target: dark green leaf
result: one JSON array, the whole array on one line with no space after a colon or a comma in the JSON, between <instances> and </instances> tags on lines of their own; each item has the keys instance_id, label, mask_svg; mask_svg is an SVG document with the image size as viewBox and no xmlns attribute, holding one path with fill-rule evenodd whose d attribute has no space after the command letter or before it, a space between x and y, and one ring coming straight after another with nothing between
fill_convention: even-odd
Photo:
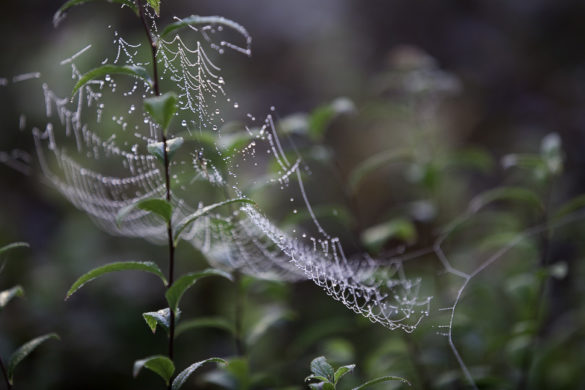
<instances>
[{"instance_id":1,"label":"dark green leaf","mask_svg":"<svg viewBox=\"0 0 585 390\"><path fill-rule=\"evenodd\" d=\"M132 76L138 78L151 85L152 85L152 81L148 72L143 67L137 66L126 66L110 65L108 64L92 70L82 76L81 77L74 87L72 94L73 96L82 87L90 81L113 74L122 74Z\"/></svg>"},{"instance_id":2,"label":"dark green leaf","mask_svg":"<svg viewBox=\"0 0 585 390\"><path fill-rule=\"evenodd\" d=\"M116 222L119 226L122 221L132 210L136 208L147 211L151 212L163 218L166 222L170 222L172 215L172 206L167 200L158 198L148 198L146 199L142 199L139 201L122 208L118 213L116 217Z\"/></svg>"},{"instance_id":3,"label":"dark green leaf","mask_svg":"<svg viewBox=\"0 0 585 390\"><path fill-rule=\"evenodd\" d=\"M59 339L59 336L55 333L50 333L36 338L28 342L23 345L12 354L8 362L7 367L7 373L9 381L12 385L13 381L14 371L17 365L40 345L46 341L52 338Z\"/></svg>"},{"instance_id":4,"label":"dark green leaf","mask_svg":"<svg viewBox=\"0 0 585 390\"><path fill-rule=\"evenodd\" d=\"M150 97L144 100L144 106L146 110L157 124L161 126L165 134L178 108L177 106L178 96L173 92L168 92L162 95Z\"/></svg>"},{"instance_id":5,"label":"dark green leaf","mask_svg":"<svg viewBox=\"0 0 585 390\"><path fill-rule=\"evenodd\" d=\"M150 154L155 156L160 162L164 163L164 142L154 142L147 145L147 150ZM167 140L167 155L170 163L175 152L182 146L184 140L182 137L177 137L172 139Z\"/></svg>"},{"instance_id":6,"label":"dark green leaf","mask_svg":"<svg viewBox=\"0 0 585 390\"><path fill-rule=\"evenodd\" d=\"M83 4L95 0L69 0L59 8L57 12L54 15L53 22L56 27L60 22L66 15L66 12L71 8L75 6ZM129 0L107 0L108 2L113 3L117 3L127 7L134 11L137 16L139 12L137 8L133 1Z\"/></svg>"},{"instance_id":7,"label":"dark green leaf","mask_svg":"<svg viewBox=\"0 0 585 390\"><path fill-rule=\"evenodd\" d=\"M350 372L354 370L355 366L355 364L351 364L351 365L342 366L337 369L334 374L334 383L337 384L340 379L345 375Z\"/></svg>"},{"instance_id":8,"label":"dark green leaf","mask_svg":"<svg viewBox=\"0 0 585 390\"><path fill-rule=\"evenodd\" d=\"M133 376L136 377L142 369L143 367L148 369L154 372L158 375L165 381L166 385L168 385L173 374L175 370L175 367L173 363L168 357L160 355L156 355L147 358L135 361L133 369Z\"/></svg>"},{"instance_id":9,"label":"dark green leaf","mask_svg":"<svg viewBox=\"0 0 585 390\"><path fill-rule=\"evenodd\" d=\"M356 168L351 171L348 180L349 189L353 192L357 190L362 180L369 174L375 170L382 167L393 163L406 162L411 158L411 152L406 149L400 149L398 150L386 151L376 154L360 163Z\"/></svg>"},{"instance_id":10,"label":"dark green leaf","mask_svg":"<svg viewBox=\"0 0 585 390\"><path fill-rule=\"evenodd\" d=\"M180 238L181 233L191 224L199 218L205 215L219 207L230 204L235 203L239 203L254 204L254 202L248 199L244 198L238 198L220 202L207 206L201 208L196 211L190 215L186 217L178 223L175 230L174 245L176 246Z\"/></svg>"},{"instance_id":11,"label":"dark green leaf","mask_svg":"<svg viewBox=\"0 0 585 390\"><path fill-rule=\"evenodd\" d=\"M543 210L543 206L538 196L532 191L528 189L520 187L498 187L478 195L471 200L469 207L469 211L472 213L476 213L486 206L494 202L503 200L521 202L519 203L529 204L540 210Z\"/></svg>"},{"instance_id":12,"label":"dark green leaf","mask_svg":"<svg viewBox=\"0 0 585 390\"><path fill-rule=\"evenodd\" d=\"M180 372L172 382L172 390L176 390L180 389L187 380L192 374L196 370L205 363L212 362L224 364L227 364L227 362L220 358L208 358L208 359L195 363L191 365L184 370Z\"/></svg>"},{"instance_id":13,"label":"dark green leaf","mask_svg":"<svg viewBox=\"0 0 585 390\"><path fill-rule=\"evenodd\" d=\"M13 298L18 297L22 297L24 294L24 289L19 285L18 285L6 290L0 292L0 309L4 308Z\"/></svg>"},{"instance_id":14,"label":"dark green leaf","mask_svg":"<svg viewBox=\"0 0 585 390\"><path fill-rule=\"evenodd\" d=\"M212 328L224 330L234 335L235 331L234 326L229 322L222 318L216 317L203 317L184 321L177 325L175 332L175 336L177 337L181 334L192 329L201 328Z\"/></svg>"},{"instance_id":15,"label":"dark green leaf","mask_svg":"<svg viewBox=\"0 0 585 390\"><path fill-rule=\"evenodd\" d=\"M168 331L170 327L170 308L166 308L153 312L147 312L142 314L147 324L153 333L155 333L157 326L161 326ZM177 309L176 320L177 322L179 318L181 311Z\"/></svg>"},{"instance_id":16,"label":"dark green leaf","mask_svg":"<svg viewBox=\"0 0 585 390\"><path fill-rule=\"evenodd\" d=\"M231 275L223 271L215 269L207 269L200 272L186 274L182 276L174 282L172 286L166 291L165 296L171 310L176 313L177 311L180 300L186 290L193 286L199 279L210 276L222 276L232 281Z\"/></svg>"},{"instance_id":17,"label":"dark green leaf","mask_svg":"<svg viewBox=\"0 0 585 390\"><path fill-rule=\"evenodd\" d=\"M143 271L151 273L157 276L166 284L166 280L159 267L154 262L139 262L129 261L127 262L118 262L110 263L92 270L80 277L76 281L69 290L65 299L67 299L79 289L87 283L105 274L113 272L136 270L139 271Z\"/></svg>"},{"instance_id":18,"label":"dark green leaf","mask_svg":"<svg viewBox=\"0 0 585 390\"><path fill-rule=\"evenodd\" d=\"M4 246L0 248L0 255L10 250L18 248L28 248L29 246L29 244L25 242L15 242Z\"/></svg>"},{"instance_id":19,"label":"dark green leaf","mask_svg":"<svg viewBox=\"0 0 585 390\"><path fill-rule=\"evenodd\" d=\"M325 357L321 356L312 360L310 367L312 373L316 376L322 377L326 378L329 382L334 382L334 370L332 366L328 363Z\"/></svg>"},{"instance_id":20,"label":"dark green leaf","mask_svg":"<svg viewBox=\"0 0 585 390\"><path fill-rule=\"evenodd\" d=\"M403 378L395 376L385 376L377 378L376 378L366 382L363 384L359 386L352 389L353 390L360 390L373 385L384 382L389 381L400 381L408 385L409 386L411 386L410 382Z\"/></svg>"},{"instance_id":21,"label":"dark green leaf","mask_svg":"<svg viewBox=\"0 0 585 390\"><path fill-rule=\"evenodd\" d=\"M152 7L158 17L160 14L160 0L147 0L148 3L150 7Z\"/></svg>"}]
</instances>

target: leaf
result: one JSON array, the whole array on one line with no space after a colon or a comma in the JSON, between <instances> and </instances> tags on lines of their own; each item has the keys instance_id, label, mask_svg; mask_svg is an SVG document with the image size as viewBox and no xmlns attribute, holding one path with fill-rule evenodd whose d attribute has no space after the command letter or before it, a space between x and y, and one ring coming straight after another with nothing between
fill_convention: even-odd
<instances>
[{"instance_id":1,"label":"leaf","mask_svg":"<svg viewBox=\"0 0 585 390\"><path fill-rule=\"evenodd\" d=\"M469 207L469 211L472 213L476 213L486 206L496 201L505 200L510 200L522 203L530 204L539 210L543 210L543 206L538 196L533 191L520 187L498 187L478 195L471 200Z\"/></svg>"},{"instance_id":2,"label":"leaf","mask_svg":"<svg viewBox=\"0 0 585 390\"><path fill-rule=\"evenodd\" d=\"M147 358L135 361L133 369L133 376L136 377L142 369L142 368L146 368L154 372L158 375L164 380L166 385L169 385L172 376L175 370L175 367L173 363L168 357L160 355L155 355Z\"/></svg>"},{"instance_id":3,"label":"leaf","mask_svg":"<svg viewBox=\"0 0 585 390\"><path fill-rule=\"evenodd\" d=\"M195 363L191 365L184 370L179 373L173 381L171 389L176 390L180 389L187 380L193 373L196 370L205 363L212 362L224 364L228 363L223 359L213 357L215 358L209 358L205 360Z\"/></svg>"},{"instance_id":4,"label":"leaf","mask_svg":"<svg viewBox=\"0 0 585 390\"><path fill-rule=\"evenodd\" d=\"M8 289L1 292L0 293L0 309L3 309L13 298L18 297L22 297L24 294L24 289L19 285L18 285Z\"/></svg>"},{"instance_id":5,"label":"leaf","mask_svg":"<svg viewBox=\"0 0 585 390\"><path fill-rule=\"evenodd\" d=\"M59 8L53 17L53 23L55 27L63 20L66 15L66 12L71 8L75 6L83 4L95 0L69 0ZM139 13L138 9L132 0L106 0L110 3L117 3L127 7L134 11L137 16Z\"/></svg>"},{"instance_id":6,"label":"leaf","mask_svg":"<svg viewBox=\"0 0 585 390\"><path fill-rule=\"evenodd\" d=\"M148 5L153 8L157 16L160 16L160 0L147 0Z\"/></svg>"},{"instance_id":7,"label":"leaf","mask_svg":"<svg viewBox=\"0 0 585 390\"><path fill-rule=\"evenodd\" d=\"M224 330L232 334L235 334L235 330L233 325L229 322L222 318L216 317L203 317L184 321L177 325L175 332L175 336L177 337L181 334L189 330L199 328L204 328L204 327Z\"/></svg>"},{"instance_id":8,"label":"leaf","mask_svg":"<svg viewBox=\"0 0 585 390\"><path fill-rule=\"evenodd\" d=\"M568 201L558 208L558 210L553 214L553 219L559 219L566 216L571 213L581 208L585 207L585 194L582 194Z\"/></svg>"},{"instance_id":9,"label":"leaf","mask_svg":"<svg viewBox=\"0 0 585 390\"><path fill-rule=\"evenodd\" d=\"M130 66L126 65L122 66L108 64L92 70L83 75L76 84L73 90L72 95L76 94L78 90L90 81L102 77L113 74L124 74L138 78L152 86L152 81L149 74L144 67L136 66Z\"/></svg>"},{"instance_id":10,"label":"leaf","mask_svg":"<svg viewBox=\"0 0 585 390\"><path fill-rule=\"evenodd\" d=\"M254 204L254 202L248 199L244 198L237 198L220 202L204 207L198 209L198 210L186 217L178 223L175 229L174 245L177 246L181 233L192 223L202 216L214 210L219 207L230 204L235 203L239 203Z\"/></svg>"},{"instance_id":11,"label":"leaf","mask_svg":"<svg viewBox=\"0 0 585 390\"><path fill-rule=\"evenodd\" d=\"M342 366L337 369L334 374L334 383L337 384L340 379L345 375L350 372L354 370L355 366L355 364L351 364L351 365Z\"/></svg>"},{"instance_id":12,"label":"leaf","mask_svg":"<svg viewBox=\"0 0 585 390\"><path fill-rule=\"evenodd\" d=\"M361 240L368 249L375 252L379 251L387 241L394 238L399 239L408 243L412 243L416 241L417 235L416 229L414 225L410 220L402 218L396 218L387 222L377 225L371 227L362 232L361 236Z\"/></svg>"},{"instance_id":13,"label":"leaf","mask_svg":"<svg viewBox=\"0 0 585 390\"><path fill-rule=\"evenodd\" d=\"M160 162L164 163L164 142L154 142L147 145L147 150L150 154L155 156ZM166 141L167 145L167 156L170 162L174 154L182 145L185 140L181 137L176 137Z\"/></svg>"},{"instance_id":14,"label":"leaf","mask_svg":"<svg viewBox=\"0 0 585 390\"><path fill-rule=\"evenodd\" d=\"M254 345L266 332L270 328L283 320L289 319L293 317L293 312L289 310L285 310L279 307L272 307L264 313L260 320L256 322L250 331L246 339L247 345Z\"/></svg>"},{"instance_id":15,"label":"leaf","mask_svg":"<svg viewBox=\"0 0 585 390\"><path fill-rule=\"evenodd\" d=\"M170 308L165 308L154 312L148 312L141 314L154 335L156 331L157 325L163 328L168 331L170 327ZM179 309L176 316L176 320L178 320L181 312Z\"/></svg>"},{"instance_id":16,"label":"leaf","mask_svg":"<svg viewBox=\"0 0 585 390\"><path fill-rule=\"evenodd\" d=\"M177 106L178 96L173 92L168 92L159 96L155 96L144 99L144 105L145 109L151 116L156 123L161 126L165 134L173 117L177 111L178 107Z\"/></svg>"},{"instance_id":17,"label":"leaf","mask_svg":"<svg viewBox=\"0 0 585 390\"><path fill-rule=\"evenodd\" d=\"M10 250L20 248L26 248L30 247L28 243L24 242L15 242L4 246L0 248L0 255Z\"/></svg>"},{"instance_id":18,"label":"leaf","mask_svg":"<svg viewBox=\"0 0 585 390\"><path fill-rule=\"evenodd\" d=\"M188 289L194 285L199 279L210 276L222 276L232 281L231 275L223 271L215 269L207 269L200 272L186 274L177 279L166 291L165 296L170 307L173 312L177 313L178 306L181 298L186 291Z\"/></svg>"},{"instance_id":19,"label":"leaf","mask_svg":"<svg viewBox=\"0 0 585 390\"><path fill-rule=\"evenodd\" d=\"M409 386L411 386L410 382L407 380L403 378L395 376L384 376L382 377L376 378L366 382L363 384L359 386L352 389L353 390L360 390L373 385L384 382L389 381L400 381L408 385Z\"/></svg>"},{"instance_id":20,"label":"leaf","mask_svg":"<svg viewBox=\"0 0 585 390\"><path fill-rule=\"evenodd\" d=\"M341 97L343 98L338 98L329 104L317 108L311 113L308 119L308 132L310 137L314 140L319 140L323 138L326 129L337 116L344 113L350 113L355 111L355 105L350 99Z\"/></svg>"},{"instance_id":21,"label":"leaf","mask_svg":"<svg viewBox=\"0 0 585 390\"><path fill-rule=\"evenodd\" d=\"M363 161L355 168L351 172L348 179L348 185L351 192L355 193L363 179L372 172L377 169L392 163L407 162L411 157L411 152L407 149L397 149L399 150L384 151L373 156Z\"/></svg>"},{"instance_id":22,"label":"leaf","mask_svg":"<svg viewBox=\"0 0 585 390\"><path fill-rule=\"evenodd\" d=\"M52 338L59 340L59 336L55 333L50 333L36 338L31 340L24 344L13 353L10 358L7 365L7 373L10 384L13 384L14 371L17 365L31 353L39 346L46 341Z\"/></svg>"},{"instance_id":23,"label":"leaf","mask_svg":"<svg viewBox=\"0 0 585 390\"><path fill-rule=\"evenodd\" d=\"M166 199L156 198L146 198L122 208L118 213L116 217L116 222L119 227L122 221L132 210L136 208L147 211L151 212L163 218L167 223L171 221L172 215L172 206Z\"/></svg>"},{"instance_id":24,"label":"leaf","mask_svg":"<svg viewBox=\"0 0 585 390\"><path fill-rule=\"evenodd\" d=\"M329 382L334 382L334 371L333 367L329 364L324 356L320 356L312 360L310 367L311 371L315 376L322 377L326 378Z\"/></svg>"},{"instance_id":25,"label":"leaf","mask_svg":"<svg viewBox=\"0 0 585 390\"><path fill-rule=\"evenodd\" d=\"M94 269L88 272L77 279L67 293L66 300L73 294L87 283L105 274L113 272L136 270L139 271L143 271L151 273L159 277L166 286L167 282L159 267L154 262L139 262L129 261L127 262L118 262L110 263Z\"/></svg>"}]
</instances>

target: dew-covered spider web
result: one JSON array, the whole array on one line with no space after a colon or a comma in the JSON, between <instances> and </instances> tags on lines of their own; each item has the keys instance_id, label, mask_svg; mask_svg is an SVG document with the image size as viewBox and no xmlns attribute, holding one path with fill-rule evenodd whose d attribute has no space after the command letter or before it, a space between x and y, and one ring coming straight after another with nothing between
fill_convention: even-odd
<instances>
[{"instance_id":1,"label":"dew-covered spider web","mask_svg":"<svg viewBox=\"0 0 585 390\"><path fill-rule=\"evenodd\" d=\"M294 139L280 129L274 108L259 116L245 111L245 102L234 101L228 92L228 81L222 75L220 65L225 56L251 55L251 37L243 26L221 17L192 17L174 20L175 29L158 30L155 17L150 15L151 28L158 43L157 57L162 91L174 90L179 96L179 110L170 130L171 137L181 137L185 141L171 162L171 197L174 210L172 221L176 224L199 209L223 202L227 204L201 216L181 234L181 239L201 251L213 266L229 271L237 271L259 278L288 281L311 280L333 298L355 312L390 329L412 332L430 312L449 312L447 323L439 325L438 333L445 335L468 380L474 382L454 343L453 319L464 290L471 280L519 242L542 231L542 227L527 230L471 270L465 272L453 266L442 248L451 231L440 236L433 248L418 254L378 259L363 253L345 255L346 243L322 224L311 199L320 192L318 187L308 187L312 167L301 157ZM142 199L165 197L165 180L161 163L146 150L149 144L160 142L160 130L142 108L143 99L153 95L152 85L127 76L107 75L85 85L72 97L66 91L58 93L48 82L42 84L47 122L32 129L37 159L46 179L77 208L85 212L102 230L115 235L143 238L158 244L167 244L166 223L154 214L135 208L119 219L120 210ZM406 273L406 260L424 256L434 257L445 271L462 282L450 305L432 305L432 295L421 280ZM149 71L152 67L148 44L126 40L112 28L108 28L113 44L113 52L98 61L102 64L139 66ZM71 88L90 68L78 66L79 60L94 54L92 45L86 45L59 63L72 75ZM30 165L31 158L20 152L0 152L0 161L20 168ZM279 224L285 216L306 215L305 222L292 226ZM255 204L227 203L236 198L251 199ZM284 207L270 206L276 197ZM462 221L473 216L470 211Z\"/></svg>"}]
</instances>

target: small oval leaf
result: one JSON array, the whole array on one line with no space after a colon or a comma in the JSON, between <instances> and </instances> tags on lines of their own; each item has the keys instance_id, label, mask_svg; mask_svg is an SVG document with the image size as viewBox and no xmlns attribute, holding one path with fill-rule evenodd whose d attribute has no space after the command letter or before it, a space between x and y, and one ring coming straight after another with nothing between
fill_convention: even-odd
<instances>
[{"instance_id":1,"label":"small oval leaf","mask_svg":"<svg viewBox=\"0 0 585 390\"><path fill-rule=\"evenodd\" d=\"M342 366L337 369L334 374L334 383L337 384L340 379L345 375L355 369L355 364L351 364L351 365Z\"/></svg>"},{"instance_id":2,"label":"small oval leaf","mask_svg":"<svg viewBox=\"0 0 585 390\"><path fill-rule=\"evenodd\" d=\"M74 87L72 95L75 95L78 90L90 81L111 74L124 74L138 78L152 86L152 81L148 72L143 67L137 66L124 66L110 65L108 64L92 70L82 76L81 77Z\"/></svg>"},{"instance_id":3,"label":"small oval leaf","mask_svg":"<svg viewBox=\"0 0 585 390\"><path fill-rule=\"evenodd\" d=\"M160 355L155 355L147 358L135 361L133 369L133 376L136 377L142 369L142 368L146 368L154 372L158 375L164 380L166 385L169 385L172 376L175 370L175 367L173 363L168 357Z\"/></svg>"},{"instance_id":4,"label":"small oval leaf","mask_svg":"<svg viewBox=\"0 0 585 390\"><path fill-rule=\"evenodd\" d=\"M164 142L154 142L147 145L147 150L150 154L155 156L160 162L164 163ZM182 137L179 137L167 140L167 154L169 161L170 161L175 153L180 147L183 144L184 140Z\"/></svg>"},{"instance_id":5,"label":"small oval leaf","mask_svg":"<svg viewBox=\"0 0 585 390\"><path fill-rule=\"evenodd\" d=\"M169 306L173 312L177 313L178 306L181 298L187 289L193 286L199 279L210 276L221 276L230 280L232 280L231 275L223 271L215 269L207 269L200 272L186 274L182 276L173 283L171 287L169 287L165 294Z\"/></svg>"},{"instance_id":6,"label":"small oval leaf","mask_svg":"<svg viewBox=\"0 0 585 390\"><path fill-rule=\"evenodd\" d=\"M114 272L125 271L133 271L131 270L143 271L151 273L159 277L166 286L167 282L159 267L154 262L139 262L129 261L127 262L118 262L110 263L94 269L88 272L77 279L67 293L66 300L73 294L87 283L105 274Z\"/></svg>"},{"instance_id":7,"label":"small oval leaf","mask_svg":"<svg viewBox=\"0 0 585 390\"><path fill-rule=\"evenodd\" d=\"M173 92L168 92L159 96L155 96L144 99L144 106L146 110L157 124L161 126L165 134L173 117L177 111L178 107L177 106L178 96Z\"/></svg>"},{"instance_id":8,"label":"small oval leaf","mask_svg":"<svg viewBox=\"0 0 585 390\"><path fill-rule=\"evenodd\" d=\"M157 326L161 326L163 328L168 331L170 327L170 308L166 308L153 312L147 312L142 314L142 315L153 334L156 333ZM178 321L181 313L181 311L177 309L176 321Z\"/></svg>"},{"instance_id":9,"label":"small oval leaf","mask_svg":"<svg viewBox=\"0 0 585 390\"><path fill-rule=\"evenodd\" d=\"M122 208L118 213L116 217L116 222L119 226L124 218L134 209L137 208L142 210L151 212L163 218L166 222L170 222L172 215L172 206L167 200L159 198L147 198Z\"/></svg>"},{"instance_id":10,"label":"small oval leaf","mask_svg":"<svg viewBox=\"0 0 585 390\"><path fill-rule=\"evenodd\" d=\"M184 370L180 372L172 382L172 390L177 390L181 388L187 380L193 373L197 369L204 364L210 362L214 362L220 364L228 364L224 359L213 357L215 358L209 358L205 360L195 363L191 365Z\"/></svg>"},{"instance_id":11,"label":"small oval leaf","mask_svg":"<svg viewBox=\"0 0 585 390\"><path fill-rule=\"evenodd\" d=\"M311 371L315 376L322 377L326 378L329 382L334 382L334 371L333 367L329 364L324 356L321 356L316 358L311 361L310 366Z\"/></svg>"},{"instance_id":12,"label":"small oval leaf","mask_svg":"<svg viewBox=\"0 0 585 390\"><path fill-rule=\"evenodd\" d=\"M8 362L7 369L7 373L10 384L13 384L14 371L17 365L32 352L39 346L46 341L53 338L59 340L59 336L55 333L50 333L36 338L31 340L23 345L12 354Z\"/></svg>"}]
</instances>

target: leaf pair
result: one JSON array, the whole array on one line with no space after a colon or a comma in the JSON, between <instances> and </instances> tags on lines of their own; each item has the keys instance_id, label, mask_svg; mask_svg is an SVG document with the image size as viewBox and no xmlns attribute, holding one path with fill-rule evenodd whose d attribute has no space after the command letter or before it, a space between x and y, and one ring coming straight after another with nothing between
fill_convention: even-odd
<instances>
[{"instance_id":1,"label":"leaf pair","mask_svg":"<svg viewBox=\"0 0 585 390\"><path fill-rule=\"evenodd\" d=\"M154 372L162 378L167 386L171 383L171 379L175 371L174 363L168 357L160 355L157 355L136 361L134 365L133 372L134 377L136 377L144 367ZM228 364L224 359L214 357L201 361L195 363L191 365L178 374L174 380L172 380L171 389L176 390L180 389L186 382L189 377L200 367L205 363L214 362L220 364Z\"/></svg>"}]
</instances>

